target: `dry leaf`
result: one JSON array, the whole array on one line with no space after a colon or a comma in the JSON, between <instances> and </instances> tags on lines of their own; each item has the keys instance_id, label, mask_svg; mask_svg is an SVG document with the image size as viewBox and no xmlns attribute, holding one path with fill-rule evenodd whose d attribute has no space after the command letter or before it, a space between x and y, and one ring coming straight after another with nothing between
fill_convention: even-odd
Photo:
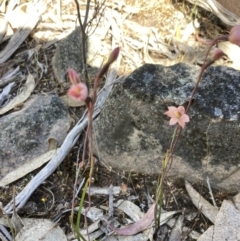
<instances>
[{"instance_id":1,"label":"dry leaf","mask_svg":"<svg viewBox=\"0 0 240 241\"><path fill-rule=\"evenodd\" d=\"M72 107L77 107L84 106L85 104L85 102L80 101L76 101L71 98L67 95L62 96L60 97L61 99L67 106Z\"/></svg>"},{"instance_id":2,"label":"dry leaf","mask_svg":"<svg viewBox=\"0 0 240 241\"><path fill-rule=\"evenodd\" d=\"M49 138L48 141L48 151L55 150L57 149L58 144L56 139L54 138Z\"/></svg>"},{"instance_id":3,"label":"dry leaf","mask_svg":"<svg viewBox=\"0 0 240 241\"><path fill-rule=\"evenodd\" d=\"M15 9L9 13L7 17L8 19L8 21L13 29L17 29L23 26L27 20L29 16L28 15L23 9L27 7L27 5L29 4L25 3L18 6Z\"/></svg>"},{"instance_id":4,"label":"dry leaf","mask_svg":"<svg viewBox=\"0 0 240 241\"><path fill-rule=\"evenodd\" d=\"M197 208L198 209L213 223L214 223L218 212L217 208L212 205L205 199L193 188L189 182L185 181L185 187L193 203Z\"/></svg>"},{"instance_id":5,"label":"dry leaf","mask_svg":"<svg viewBox=\"0 0 240 241\"><path fill-rule=\"evenodd\" d=\"M111 226L109 226L110 229L120 235L123 235L128 236L136 234L148 228L152 222L154 218L154 214L155 204L153 204L148 211L139 221L135 223L119 229L114 228Z\"/></svg>"},{"instance_id":6,"label":"dry leaf","mask_svg":"<svg viewBox=\"0 0 240 241\"><path fill-rule=\"evenodd\" d=\"M54 240L61 241L67 241L67 239L64 233L58 225L58 224L46 219L32 219L29 223L24 226L15 238L16 241L30 241L34 240L51 241L56 241Z\"/></svg>"},{"instance_id":7,"label":"dry leaf","mask_svg":"<svg viewBox=\"0 0 240 241\"><path fill-rule=\"evenodd\" d=\"M14 233L16 234L22 229L24 225L20 217L17 213L16 210L13 212L13 214L11 218L12 227L14 228Z\"/></svg>"},{"instance_id":8,"label":"dry leaf","mask_svg":"<svg viewBox=\"0 0 240 241\"><path fill-rule=\"evenodd\" d=\"M11 39L5 47L0 53L0 63L5 63L19 47L24 41L27 37L32 31L38 22L41 17L42 13L45 11L46 7L46 0L38 0L34 1L31 1L32 5L28 5L29 7L28 17L23 26L17 30L11 38Z\"/></svg>"},{"instance_id":9,"label":"dry leaf","mask_svg":"<svg viewBox=\"0 0 240 241\"><path fill-rule=\"evenodd\" d=\"M8 103L7 105L0 109L0 115L1 115L9 111L15 107L18 106L28 99L35 87L35 81L33 75L29 74L27 78L27 80L23 88L22 92Z\"/></svg>"},{"instance_id":10,"label":"dry leaf","mask_svg":"<svg viewBox=\"0 0 240 241\"><path fill-rule=\"evenodd\" d=\"M3 178L0 181L0 187L6 186L7 185L26 175L27 174L43 165L44 164L48 161L56 154L57 150L52 150L40 156L31 160L20 167L9 173Z\"/></svg>"}]
</instances>

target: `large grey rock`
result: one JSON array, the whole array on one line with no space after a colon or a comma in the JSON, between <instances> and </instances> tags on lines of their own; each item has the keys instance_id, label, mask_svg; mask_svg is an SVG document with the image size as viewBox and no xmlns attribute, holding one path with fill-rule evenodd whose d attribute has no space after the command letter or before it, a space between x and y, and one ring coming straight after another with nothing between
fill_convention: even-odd
<instances>
[{"instance_id":1,"label":"large grey rock","mask_svg":"<svg viewBox=\"0 0 240 241\"><path fill-rule=\"evenodd\" d=\"M81 39L80 32L80 28L78 27L65 38L59 41L54 56L52 60L54 74L57 80L61 84L66 81L66 74L68 69L71 68L75 69L79 73L81 73L83 68L82 53ZM101 49L99 41L95 41L100 37L94 36L96 35L91 35L87 40L86 53L87 63L93 67L88 67L88 73L90 80L96 76L98 69L102 63L104 58L99 54L98 55L98 50ZM81 75L81 79L85 78Z\"/></svg>"},{"instance_id":2,"label":"large grey rock","mask_svg":"<svg viewBox=\"0 0 240 241\"><path fill-rule=\"evenodd\" d=\"M80 30L81 29L77 28L65 38L60 41L59 42L57 46L56 51L53 58L53 71L55 76L59 83L61 83L65 82L66 78L67 69L72 68L79 72L81 72L81 71L83 67L82 56L81 45Z\"/></svg>"},{"instance_id":3,"label":"large grey rock","mask_svg":"<svg viewBox=\"0 0 240 241\"><path fill-rule=\"evenodd\" d=\"M164 114L168 106L177 106L182 105L186 106L200 70L199 67L180 64L168 67L147 64L136 70L124 80L116 85L104 108L95 123L95 131L98 149L101 159L112 167L124 170L145 173L159 173L161 169L161 162L170 144L175 126L169 126L169 118ZM240 163L240 73L230 68L218 66L208 68L199 87L189 114L191 120L183 131L176 148L173 162L169 175L173 177L184 177L191 181L204 180L208 176L212 185L232 190L240 188L240 172L238 171Z\"/></svg>"},{"instance_id":4,"label":"large grey rock","mask_svg":"<svg viewBox=\"0 0 240 241\"><path fill-rule=\"evenodd\" d=\"M58 145L61 145L67 134L71 121L66 105L55 95L40 95L31 97L25 104L23 108L19 111L14 112L0 118L0 172L0 179L8 173L26 162L31 160L36 157L41 155L48 151L49 144L48 141L52 138L56 140Z\"/></svg>"},{"instance_id":5,"label":"large grey rock","mask_svg":"<svg viewBox=\"0 0 240 241\"><path fill-rule=\"evenodd\" d=\"M240 211L235 207L231 201L224 200L216 218L214 226L209 227L207 231L203 233L197 241L236 241L240 240Z\"/></svg>"}]
</instances>

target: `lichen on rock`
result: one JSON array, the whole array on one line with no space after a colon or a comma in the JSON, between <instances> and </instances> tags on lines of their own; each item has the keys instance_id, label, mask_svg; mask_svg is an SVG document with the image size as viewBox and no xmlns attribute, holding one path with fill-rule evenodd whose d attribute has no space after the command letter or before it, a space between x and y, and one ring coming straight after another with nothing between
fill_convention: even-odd
<instances>
[{"instance_id":1,"label":"lichen on rock","mask_svg":"<svg viewBox=\"0 0 240 241\"><path fill-rule=\"evenodd\" d=\"M170 144L174 128L168 124L169 120L164 114L168 106L186 106L201 68L180 63L169 67L158 65L146 64L135 71L122 81L116 85L104 108L95 123L95 131L99 153L102 160L113 167L129 171L134 171L144 173L159 173L161 169L161 161ZM175 177L187 177L192 181L204 180L208 175L213 185L226 188L238 188L238 184L231 177L231 173L237 172L237 167L240 163L240 153L239 149L240 137L240 121L239 117L240 103L240 73L230 68L219 66L209 67L205 73L195 96L194 101L189 113L190 121L186 126L180 138L175 151L173 165L168 175Z\"/></svg>"}]
</instances>

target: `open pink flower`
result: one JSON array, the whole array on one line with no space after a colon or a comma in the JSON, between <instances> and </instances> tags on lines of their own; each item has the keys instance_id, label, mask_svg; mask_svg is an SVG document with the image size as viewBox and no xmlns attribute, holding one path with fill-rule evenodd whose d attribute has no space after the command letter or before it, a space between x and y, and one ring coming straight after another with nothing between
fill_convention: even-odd
<instances>
[{"instance_id":1,"label":"open pink flower","mask_svg":"<svg viewBox=\"0 0 240 241\"><path fill-rule=\"evenodd\" d=\"M189 117L186 113L185 115L185 108L182 106L177 107L171 106L169 108L168 106L168 111L163 114L165 114L170 117L171 117L169 124L172 125L176 124L177 123L183 128L185 127L185 123L188 122L189 122Z\"/></svg>"},{"instance_id":2,"label":"open pink flower","mask_svg":"<svg viewBox=\"0 0 240 241\"><path fill-rule=\"evenodd\" d=\"M79 101L85 101L87 99L88 95L88 89L85 83L80 82L79 76L78 75L76 71L72 69L69 69L68 71L68 75L70 80L73 84L68 91L68 95L73 99Z\"/></svg>"}]
</instances>

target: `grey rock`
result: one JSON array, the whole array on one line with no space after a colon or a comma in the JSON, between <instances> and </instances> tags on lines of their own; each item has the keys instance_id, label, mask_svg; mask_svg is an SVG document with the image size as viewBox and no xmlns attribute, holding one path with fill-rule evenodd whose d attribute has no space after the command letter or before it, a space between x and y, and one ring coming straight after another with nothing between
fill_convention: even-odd
<instances>
[{"instance_id":1,"label":"grey rock","mask_svg":"<svg viewBox=\"0 0 240 241\"><path fill-rule=\"evenodd\" d=\"M55 54L53 58L53 68L54 74L59 83L61 83L65 82L66 78L67 69L72 68L79 72L81 72L81 71L83 67L82 56L81 45L80 30L81 29L77 28L65 38L60 41L59 42L57 46Z\"/></svg>"},{"instance_id":2,"label":"grey rock","mask_svg":"<svg viewBox=\"0 0 240 241\"><path fill-rule=\"evenodd\" d=\"M76 29L65 38L59 41L57 46L56 51L52 60L54 74L57 80L61 84L66 81L66 74L68 69L71 68L75 69L79 73L81 73L83 69L82 52L81 40L80 29L78 26ZM86 51L87 63L92 66L88 66L88 73L90 79L94 78L98 71L98 67L100 67L103 61L103 57L98 54L96 54L100 47L98 43L100 41L96 41L97 37L93 35L87 39L87 45L85 49ZM85 78L81 75L81 79Z\"/></svg>"},{"instance_id":3,"label":"grey rock","mask_svg":"<svg viewBox=\"0 0 240 241\"><path fill-rule=\"evenodd\" d=\"M169 238L169 241L172 241L181 240L182 232L183 225L184 219L184 215L180 215L177 220L175 224L173 230L172 228L171 234Z\"/></svg>"},{"instance_id":4,"label":"grey rock","mask_svg":"<svg viewBox=\"0 0 240 241\"><path fill-rule=\"evenodd\" d=\"M199 67L184 64L180 63L169 67L158 65L146 64L135 71L124 80L116 85L112 93L95 123L95 131L98 149L100 157L104 162L113 167L124 170L145 173L160 173L163 156L169 148L173 132L175 127L169 125L169 118L164 114L169 106L177 106L182 105L186 107L195 83L200 71ZM189 113L191 120L183 131L176 148L172 165L168 175L175 178L182 177L186 178L190 181L202 181L208 176L212 185L227 189L232 191L240 188L240 174L238 170L240 163L240 122L239 118L240 110L240 72L221 66L208 67L198 89Z\"/></svg>"},{"instance_id":5,"label":"grey rock","mask_svg":"<svg viewBox=\"0 0 240 241\"><path fill-rule=\"evenodd\" d=\"M220 211L218 213L214 226L212 226L202 234L198 240L199 241L227 241L225 240L232 241L239 241L240 239L240 211L234 207L233 203L229 202L231 201L224 200L221 207Z\"/></svg>"},{"instance_id":6,"label":"grey rock","mask_svg":"<svg viewBox=\"0 0 240 241\"><path fill-rule=\"evenodd\" d=\"M239 210L240 210L240 193L239 193L234 196L232 201L233 201L235 207Z\"/></svg>"},{"instance_id":7,"label":"grey rock","mask_svg":"<svg viewBox=\"0 0 240 241\"><path fill-rule=\"evenodd\" d=\"M0 174L0 179L8 173L28 161L47 152L49 146L48 141L51 137L56 140L58 145L61 145L65 138L70 125L71 119L68 113L68 110L65 104L55 95L40 95L31 97L25 104L23 108L19 111L14 112L0 118L0 167L1 165Z\"/></svg>"}]
</instances>

